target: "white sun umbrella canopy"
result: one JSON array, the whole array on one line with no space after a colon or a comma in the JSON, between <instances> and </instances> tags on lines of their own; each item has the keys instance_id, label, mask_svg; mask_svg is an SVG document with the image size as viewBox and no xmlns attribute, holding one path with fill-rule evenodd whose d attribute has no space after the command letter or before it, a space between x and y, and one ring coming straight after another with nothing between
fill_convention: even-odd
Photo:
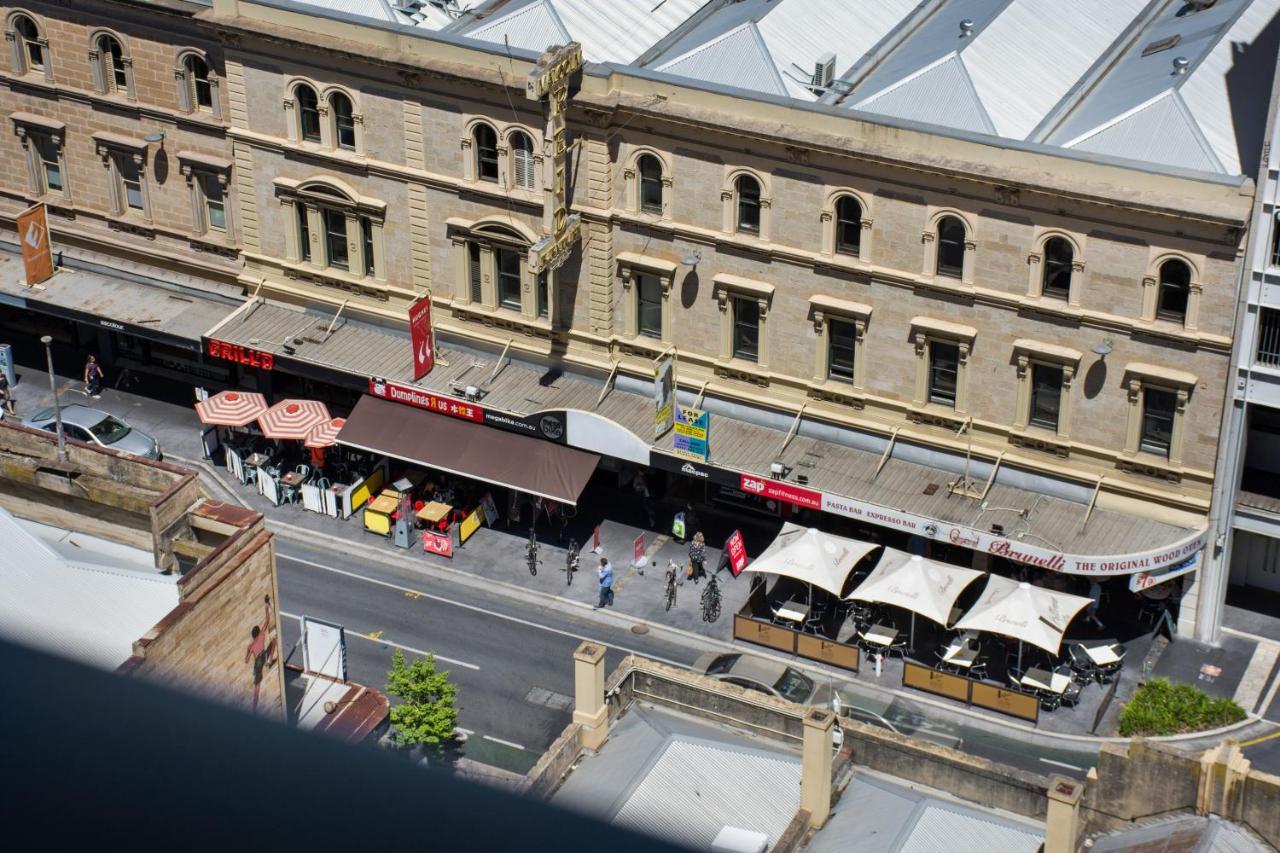
<instances>
[{"instance_id":1,"label":"white sun umbrella canopy","mask_svg":"<svg viewBox=\"0 0 1280 853\"><path fill-rule=\"evenodd\" d=\"M1092 601L1088 598L1054 591L994 575L990 575L985 590L975 604L957 623L955 628L1000 634L1038 647L1055 655L1059 653L1064 632L1073 618Z\"/></svg>"},{"instance_id":2,"label":"white sun umbrella canopy","mask_svg":"<svg viewBox=\"0 0 1280 853\"><path fill-rule=\"evenodd\" d=\"M812 528L786 523L776 538L744 571L785 576L823 589L837 596L842 594L848 577L857 563L880 545L833 535Z\"/></svg>"},{"instance_id":3,"label":"white sun umbrella canopy","mask_svg":"<svg viewBox=\"0 0 1280 853\"><path fill-rule=\"evenodd\" d=\"M887 547L878 563L868 576L846 599L890 605L905 609L913 613L912 626L914 630L914 615L919 614L946 627L955 601L963 590L981 576L982 572L938 562Z\"/></svg>"}]
</instances>

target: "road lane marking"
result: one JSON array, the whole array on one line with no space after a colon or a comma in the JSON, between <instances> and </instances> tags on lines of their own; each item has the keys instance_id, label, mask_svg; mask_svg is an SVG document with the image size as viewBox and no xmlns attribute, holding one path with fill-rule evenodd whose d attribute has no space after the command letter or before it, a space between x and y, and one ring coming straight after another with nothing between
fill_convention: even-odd
<instances>
[{"instance_id":1,"label":"road lane marking","mask_svg":"<svg viewBox=\"0 0 1280 853\"><path fill-rule=\"evenodd\" d=\"M1084 772L1084 768L1067 763L1049 759L1043 757L1039 757L1039 761L1051 765L1055 766L1080 772Z\"/></svg>"},{"instance_id":2,"label":"road lane marking","mask_svg":"<svg viewBox=\"0 0 1280 853\"><path fill-rule=\"evenodd\" d=\"M646 653L629 647L546 625L489 609L424 592L423 597L438 602L575 640L593 642L625 653L638 655L648 659L687 669L689 665L650 653ZM340 569L309 560L284 554L277 552L277 560L286 560L372 584L403 592L417 592L408 587Z\"/></svg>"},{"instance_id":3,"label":"road lane marking","mask_svg":"<svg viewBox=\"0 0 1280 853\"><path fill-rule=\"evenodd\" d=\"M381 637L383 631L375 632L377 636L363 634L353 631L348 635L361 639L392 647L424 657L434 654L437 661L443 662L476 671L481 670L479 666L471 663L447 657L434 652L430 652L394 642ZM301 616L281 610L280 615L301 622Z\"/></svg>"},{"instance_id":4,"label":"road lane marking","mask_svg":"<svg viewBox=\"0 0 1280 853\"><path fill-rule=\"evenodd\" d=\"M1278 738L1280 738L1280 729L1267 735L1259 737L1236 744L1242 748L1255 745Z\"/></svg>"},{"instance_id":5,"label":"road lane marking","mask_svg":"<svg viewBox=\"0 0 1280 853\"><path fill-rule=\"evenodd\" d=\"M510 741L497 738L486 734L481 736L483 739L505 746L523 751L527 748L523 746Z\"/></svg>"},{"instance_id":6,"label":"road lane marking","mask_svg":"<svg viewBox=\"0 0 1280 853\"><path fill-rule=\"evenodd\" d=\"M383 634L383 631L377 631L369 632L364 635L367 639L375 641L380 640Z\"/></svg>"},{"instance_id":7,"label":"road lane marking","mask_svg":"<svg viewBox=\"0 0 1280 853\"><path fill-rule=\"evenodd\" d=\"M417 600L423 597L423 593L415 591L405 591L404 596L412 600Z\"/></svg>"}]
</instances>

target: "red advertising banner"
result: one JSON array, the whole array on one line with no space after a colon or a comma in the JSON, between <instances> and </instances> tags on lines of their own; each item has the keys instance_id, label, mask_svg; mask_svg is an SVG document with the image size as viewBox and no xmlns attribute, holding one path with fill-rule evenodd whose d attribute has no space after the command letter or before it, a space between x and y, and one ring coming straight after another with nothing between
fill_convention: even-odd
<instances>
[{"instance_id":1,"label":"red advertising banner","mask_svg":"<svg viewBox=\"0 0 1280 853\"><path fill-rule=\"evenodd\" d=\"M643 566L645 561L646 537L644 533L640 533L634 540L634 564L638 566Z\"/></svg>"},{"instance_id":2,"label":"red advertising banner","mask_svg":"<svg viewBox=\"0 0 1280 853\"><path fill-rule=\"evenodd\" d=\"M729 557L730 566L733 576L737 577L747 565L748 559L741 531L736 529L725 542L725 550Z\"/></svg>"},{"instance_id":3,"label":"red advertising banner","mask_svg":"<svg viewBox=\"0 0 1280 853\"><path fill-rule=\"evenodd\" d=\"M431 317L431 298L428 293L409 307L409 321L413 354L414 376L416 382L431 371L434 365L434 341Z\"/></svg>"},{"instance_id":4,"label":"red advertising banner","mask_svg":"<svg viewBox=\"0 0 1280 853\"><path fill-rule=\"evenodd\" d=\"M450 534L433 531L423 531L423 548L424 552L437 554L451 559L453 555L453 546Z\"/></svg>"},{"instance_id":5,"label":"red advertising banner","mask_svg":"<svg viewBox=\"0 0 1280 853\"><path fill-rule=\"evenodd\" d=\"M484 414L483 408L464 401L460 401L432 393L394 383L378 378L371 378L369 382L369 392L372 396L479 423L483 422Z\"/></svg>"},{"instance_id":6,"label":"red advertising banner","mask_svg":"<svg viewBox=\"0 0 1280 853\"><path fill-rule=\"evenodd\" d=\"M17 215L15 227L19 238L27 286L33 286L50 278L54 272L53 260L48 230L46 207L42 204L37 204Z\"/></svg>"},{"instance_id":7,"label":"red advertising banner","mask_svg":"<svg viewBox=\"0 0 1280 853\"><path fill-rule=\"evenodd\" d=\"M750 475L742 474L740 478L740 491L771 499L784 501L797 505L813 509L822 509L822 493L783 482Z\"/></svg>"},{"instance_id":8,"label":"red advertising banner","mask_svg":"<svg viewBox=\"0 0 1280 853\"><path fill-rule=\"evenodd\" d=\"M593 532L593 551L598 554L601 550L601 546L600 525L595 525Z\"/></svg>"}]
</instances>

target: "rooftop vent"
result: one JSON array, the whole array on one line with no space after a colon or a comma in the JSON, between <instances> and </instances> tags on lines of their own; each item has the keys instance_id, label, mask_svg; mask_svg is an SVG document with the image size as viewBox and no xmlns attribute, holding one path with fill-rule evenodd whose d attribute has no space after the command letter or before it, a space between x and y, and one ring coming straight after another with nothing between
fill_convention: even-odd
<instances>
[{"instance_id":1,"label":"rooftop vent","mask_svg":"<svg viewBox=\"0 0 1280 853\"><path fill-rule=\"evenodd\" d=\"M973 34L974 26L974 20L966 18L960 21L959 26L961 39L971 36Z\"/></svg>"},{"instance_id":2,"label":"rooftop vent","mask_svg":"<svg viewBox=\"0 0 1280 853\"><path fill-rule=\"evenodd\" d=\"M1181 75L1185 74L1190 64L1189 59L1184 56L1179 56L1174 59L1172 63L1174 74Z\"/></svg>"},{"instance_id":3,"label":"rooftop vent","mask_svg":"<svg viewBox=\"0 0 1280 853\"><path fill-rule=\"evenodd\" d=\"M836 54L832 52L821 56L815 64L812 77L811 88L817 90L829 88L834 78L834 74L836 59Z\"/></svg>"}]
</instances>

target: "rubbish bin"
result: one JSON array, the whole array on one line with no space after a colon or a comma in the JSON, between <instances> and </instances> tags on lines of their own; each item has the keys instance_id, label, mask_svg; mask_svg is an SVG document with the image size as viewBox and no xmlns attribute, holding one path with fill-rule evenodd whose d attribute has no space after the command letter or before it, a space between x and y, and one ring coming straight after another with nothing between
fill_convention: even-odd
<instances>
[{"instance_id":1,"label":"rubbish bin","mask_svg":"<svg viewBox=\"0 0 1280 853\"><path fill-rule=\"evenodd\" d=\"M11 387L16 384L16 379L13 356L12 346L9 344L0 344L0 371L4 372Z\"/></svg>"}]
</instances>

